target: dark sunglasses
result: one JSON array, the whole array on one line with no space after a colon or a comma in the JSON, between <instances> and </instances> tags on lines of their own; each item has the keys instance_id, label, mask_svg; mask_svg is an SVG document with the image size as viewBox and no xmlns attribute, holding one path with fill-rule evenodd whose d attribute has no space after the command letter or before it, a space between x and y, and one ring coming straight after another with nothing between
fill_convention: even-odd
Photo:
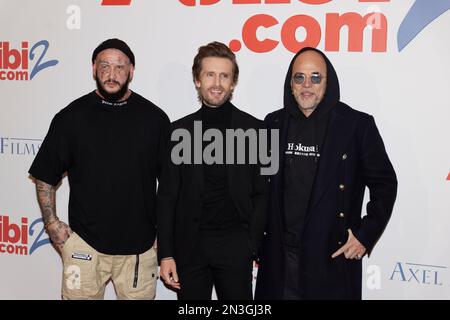
<instances>
[{"instance_id":1,"label":"dark sunglasses","mask_svg":"<svg viewBox=\"0 0 450 320\"><path fill-rule=\"evenodd\" d=\"M304 83L306 81L307 75L306 75L302 73L295 73L293 77L293 79L294 83L299 85ZM312 84L320 84L323 78L327 78L325 76L319 75L321 74L314 72L316 73L312 73L309 77Z\"/></svg>"}]
</instances>

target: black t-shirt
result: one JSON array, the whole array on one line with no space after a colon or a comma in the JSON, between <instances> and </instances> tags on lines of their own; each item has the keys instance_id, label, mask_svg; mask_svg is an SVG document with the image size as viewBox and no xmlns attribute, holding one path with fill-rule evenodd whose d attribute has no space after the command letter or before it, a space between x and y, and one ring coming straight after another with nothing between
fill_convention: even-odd
<instances>
[{"instance_id":1,"label":"black t-shirt","mask_svg":"<svg viewBox=\"0 0 450 320\"><path fill-rule=\"evenodd\" d=\"M290 112L286 146L282 146L285 155L284 168L284 181L283 188L284 194L285 244L294 247L300 246L305 219L307 214L310 197L320 157L321 146L324 139L329 117L329 110L315 110L307 119L299 110L296 106L287 109Z\"/></svg>"},{"instance_id":2,"label":"black t-shirt","mask_svg":"<svg viewBox=\"0 0 450 320\"><path fill-rule=\"evenodd\" d=\"M90 245L101 253L115 255L126 255L143 253L151 247L154 241L156 232L156 222L155 203L157 184L165 151L169 126L170 122L166 114L151 102L133 92L126 101L118 103L105 102L94 91L76 100L57 114L52 121L49 130L29 171L32 176L49 184L56 186L67 171L70 188L69 209L68 214L70 227Z\"/></svg>"}]
</instances>

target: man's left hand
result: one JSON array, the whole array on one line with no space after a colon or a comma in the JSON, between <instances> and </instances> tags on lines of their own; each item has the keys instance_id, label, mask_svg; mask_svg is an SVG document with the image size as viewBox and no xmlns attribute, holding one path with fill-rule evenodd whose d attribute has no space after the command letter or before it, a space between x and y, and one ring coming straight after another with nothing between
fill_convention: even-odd
<instances>
[{"instance_id":1,"label":"man's left hand","mask_svg":"<svg viewBox=\"0 0 450 320\"><path fill-rule=\"evenodd\" d=\"M356 259L358 260L362 258L366 252L366 249L358 240L353 234L351 230L352 229L348 229L348 233L349 233L347 242L338 250L334 253L333 252L332 258L335 258L344 253L346 259Z\"/></svg>"}]
</instances>

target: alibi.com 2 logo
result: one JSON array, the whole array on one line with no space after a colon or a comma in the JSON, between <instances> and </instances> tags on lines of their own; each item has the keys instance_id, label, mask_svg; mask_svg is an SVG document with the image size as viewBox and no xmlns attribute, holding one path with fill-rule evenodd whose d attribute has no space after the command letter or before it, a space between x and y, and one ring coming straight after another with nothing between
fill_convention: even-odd
<instances>
[{"instance_id":1,"label":"alibi.com 2 logo","mask_svg":"<svg viewBox=\"0 0 450 320\"><path fill-rule=\"evenodd\" d=\"M29 219L26 217L22 217L19 224L12 221L10 216L4 215L0 215L0 255L4 254L15 255L30 255L43 245L50 244L49 238L44 235L44 224L42 218L35 219L29 226Z\"/></svg>"},{"instance_id":2,"label":"alibi.com 2 logo","mask_svg":"<svg viewBox=\"0 0 450 320\"><path fill-rule=\"evenodd\" d=\"M28 41L21 42L20 46L14 46L14 44L8 41L0 41L0 81L28 81L33 79L37 74L45 69L57 65L59 61L54 59L46 60L46 56L49 48L49 42L46 40L41 40L31 46Z\"/></svg>"}]
</instances>

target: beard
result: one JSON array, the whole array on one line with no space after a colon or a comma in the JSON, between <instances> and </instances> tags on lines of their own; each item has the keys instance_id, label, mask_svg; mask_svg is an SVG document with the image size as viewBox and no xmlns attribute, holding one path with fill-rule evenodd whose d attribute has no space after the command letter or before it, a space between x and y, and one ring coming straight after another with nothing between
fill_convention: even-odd
<instances>
[{"instance_id":1,"label":"beard","mask_svg":"<svg viewBox=\"0 0 450 320\"><path fill-rule=\"evenodd\" d=\"M213 100L209 98L207 94L203 95L199 88L198 90L197 88L197 93L199 102L204 103L209 106L221 106L226 102L229 100L231 101L233 96L233 90L232 90L226 94L225 94L223 98L219 100ZM223 91L223 88L219 88L222 89Z\"/></svg>"},{"instance_id":2,"label":"beard","mask_svg":"<svg viewBox=\"0 0 450 320\"><path fill-rule=\"evenodd\" d=\"M298 102L299 105L302 110L315 110L319 103L318 101L304 102L300 100L300 102Z\"/></svg>"},{"instance_id":3,"label":"beard","mask_svg":"<svg viewBox=\"0 0 450 320\"><path fill-rule=\"evenodd\" d=\"M313 97L308 99L302 98L302 92L297 91L293 91L293 95L301 111L314 111L319 104L323 98L319 98L315 92Z\"/></svg>"},{"instance_id":4,"label":"beard","mask_svg":"<svg viewBox=\"0 0 450 320\"><path fill-rule=\"evenodd\" d=\"M127 93L130 80L130 76L129 73L127 79L125 82L121 87L120 83L116 81L112 80L108 80L108 81L112 81L116 83L120 86L119 90L118 91L114 93L110 93L104 88L104 84L99 80L98 76L95 77L97 88L99 92L104 98L106 101L111 102L116 102L122 99L125 95Z\"/></svg>"}]
</instances>

